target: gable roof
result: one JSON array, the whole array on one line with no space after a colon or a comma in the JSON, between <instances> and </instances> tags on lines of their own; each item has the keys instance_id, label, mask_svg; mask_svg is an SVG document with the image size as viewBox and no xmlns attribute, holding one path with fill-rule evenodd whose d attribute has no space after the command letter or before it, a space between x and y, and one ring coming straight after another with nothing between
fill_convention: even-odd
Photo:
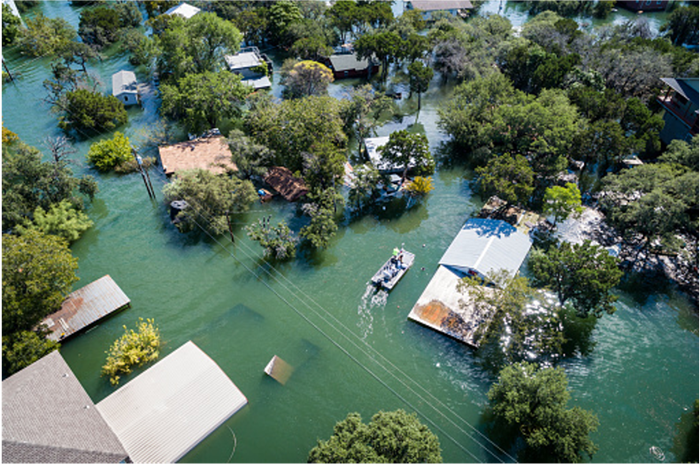
<instances>
[{"instance_id":1,"label":"gable roof","mask_svg":"<svg viewBox=\"0 0 700 465\"><path fill-rule=\"evenodd\" d=\"M410 2L414 9L417 9L425 11L449 10L460 9L472 9L473 7L471 1L467 0L411 0Z\"/></svg>"},{"instance_id":2,"label":"gable roof","mask_svg":"<svg viewBox=\"0 0 700 465\"><path fill-rule=\"evenodd\" d=\"M132 93L136 93L138 90L137 85L137 81L134 72L125 70L122 70L112 75L112 81L113 95L117 96L125 92Z\"/></svg>"},{"instance_id":3,"label":"gable roof","mask_svg":"<svg viewBox=\"0 0 700 465\"><path fill-rule=\"evenodd\" d=\"M178 15L186 19L188 19L199 13L201 10L194 6L190 5L186 3L182 3L178 5L167 10L164 14L171 15Z\"/></svg>"},{"instance_id":4,"label":"gable roof","mask_svg":"<svg viewBox=\"0 0 700 465\"><path fill-rule=\"evenodd\" d=\"M349 54L342 54L330 55L329 60L332 67L335 72L340 72L354 70L359 71L368 69L369 61L366 59L358 59L354 53Z\"/></svg>"},{"instance_id":5,"label":"gable roof","mask_svg":"<svg viewBox=\"0 0 700 465\"><path fill-rule=\"evenodd\" d=\"M237 171L237 167L231 160L231 153L224 136L213 136L200 138L171 145L158 147L163 169L167 177L178 171L197 169L204 169L218 174L230 171Z\"/></svg>"},{"instance_id":6,"label":"gable roof","mask_svg":"<svg viewBox=\"0 0 700 465\"><path fill-rule=\"evenodd\" d=\"M438 263L466 273L471 269L485 276L489 272L505 269L512 275L516 274L531 248L532 241L529 235L520 231L504 221L490 219L472 218L465 223Z\"/></svg>"},{"instance_id":7,"label":"gable roof","mask_svg":"<svg viewBox=\"0 0 700 465\"><path fill-rule=\"evenodd\" d=\"M257 53L253 52L242 52L235 55L225 55L224 59L228 66L230 71L234 71L253 67L258 66L264 63L262 59Z\"/></svg>"},{"instance_id":8,"label":"gable roof","mask_svg":"<svg viewBox=\"0 0 700 465\"><path fill-rule=\"evenodd\" d=\"M222 424L232 415L247 404L247 399L217 364L192 342L189 341L177 349L99 403L97 409L119 437L134 463L172 463L178 460Z\"/></svg>"},{"instance_id":9,"label":"gable roof","mask_svg":"<svg viewBox=\"0 0 700 465\"><path fill-rule=\"evenodd\" d=\"M2 458L5 463L90 463L120 462L128 457L126 450L101 415L58 351L55 351L8 378L2 382Z\"/></svg>"},{"instance_id":10,"label":"gable roof","mask_svg":"<svg viewBox=\"0 0 700 465\"><path fill-rule=\"evenodd\" d=\"M291 202L295 201L300 197L308 193L309 191L303 180L299 178L294 177L291 171L284 167L271 167L264 177L264 181L268 183L272 188L279 192L282 197Z\"/></svg>"},{"instance_id":11,"label":"gable roof","mask_svg":"<svg viewBox=\"0 0 700 465\"><path fill-rule=\"evenodd\" d=\"M696 105L700 104L699 103L698 78L661 78L661 80L687 99Z\"/></svg>"}]
</instances>

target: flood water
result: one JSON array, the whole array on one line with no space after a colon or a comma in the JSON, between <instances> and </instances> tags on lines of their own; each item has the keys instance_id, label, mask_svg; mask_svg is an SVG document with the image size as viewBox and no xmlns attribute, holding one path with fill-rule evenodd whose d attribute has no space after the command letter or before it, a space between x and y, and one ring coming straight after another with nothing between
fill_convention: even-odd
<instances>
[{"instance_id":1,"label":"flood water","mask_svg":"<svg viewBox=\"0 0 700 465\"><path fill-rule=\"evenodd\" d=\"M170 224L160 191L166 180L157 170L151 173L160 201L151 204L139 175L101 175L84 166L84 157L92 140L76 142L74 172L94 174L101 190L88 212L95 224L71 249L80 261L78 288L108 273L133 301L131 307L62 345L61 353L95 403L115 391L99 372L109 345L140 317L155 319L165 342L163 357L190 339L219 365L247 397L250 403L183 458L182 462L303 462L318 439L328 438L336 421L357 410L366 422L376 411L402 408L418 414L440 438L445 462L496 462L512 460L487 440L488 421L483 415L493 377L478 366L470 348L407 320L407 315L435 271L439 259L463 223L483 202L470 191L471 172L462 167L442 167L434 176L435 190L420 204L407 211L392 205L364 216L344 221L327 251L301 254L296 260L273 267L263 261L260 247L246 238L242 226L268 214L297 228L300 222L294 206L279 200L263 205L255 204L249 213L238 217L236 245L223 236L213 240L202 235L182 235ZM592 440L600 446L594 462L653 462L648 449L654 445L665 452L665 462L678 461L672 449L681 415L689 411L698 395L698 319L687 299L661 282L658 289L621 292L615 315L602 317L592 335L595 346L590 354L563 361L572 391L572 404L595 412L601 423ZM59 134L56 117L42 100L45 93L41 84L49 75L49 59L25 59L7 49L3 53L10 69L21 75L16 83L3 85L3 123L27 143L41 148L44 136ZM390 294L373 294L366 282L400 244L417 255L414 266ZM446 137L437 128L437 107L450 96L451 86L439 87L437 78L424 96L419 122L435 151ZM157 99L148 97L143 108L129 109L129 125L120 129L135 140L157 120ZM262 372L274 354L295 367L290 380L283 387ZM125 56L115 56L91 67L111 91L111 74L121 69L132 69ZM65 2L49 2L37 7L50 17L63 16L77 27L79 11ZM415 122L415 114L387 122L377 133L385 135ZM330 95L340 96L353 81L332 84ZM499 2L491 2L485 10L498 9ZM136 69L140 81L148 78Z\"/></svg>"}]
</instances>

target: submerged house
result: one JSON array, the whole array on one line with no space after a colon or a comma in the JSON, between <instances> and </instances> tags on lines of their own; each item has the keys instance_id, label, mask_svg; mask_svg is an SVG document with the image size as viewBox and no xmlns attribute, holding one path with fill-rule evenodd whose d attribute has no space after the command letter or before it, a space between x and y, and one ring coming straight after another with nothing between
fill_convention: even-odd
<instances>
[{"instance_id":1,"label":"submerged house","mask_svg":"<svg viewBox=\"0 0 700 465\"><path fill-rule=\"evenodd\" d=\"M385 136L381 137L367 138L363 140L364 148L369 159L373 166L382 174L391 174L402 173L405 167L402 165L393 164L382 160L381 151L382 147L386 145L389 141L389 136ZM409 169L415 168L416 164L413 159L409 164Z\"/></svg>"},{"instance_id":2,"label":"submerged house","mask_svg":"<svg viewBox=\"0 0 700 465\"><path fill-rule=\"evenodd\" d=\"M272 62L265 54L261 54L257 47L246 47L235 55L225 55L224 57L228 70L234 73L241 75L242 82L251 86L256 90L271 88L271 82L269 76L272 71Z\"/></svg>"},{"instance_id":3,"label":"submerged house","mask_svg":"<svg viewBox=\"0 0 700 465\"><path fill-rule=\"evenodd\" d=\"M203 137L166 146L162 146L158 148L162 167L167 177L179 171L198 169L203 169L218 174L237 171L237 167L231 159L232 155L225 138L219 135Z\"/></svg>"},{"instance_id":4,"label":"submerged house","mask_svg":"<svg viewBox=\"0 0 700 465\"><path fill-rule=\"evenodd\" d=\"M164 14L171 15L177 15L183 17L184 19L188 19L200 13L201 9L183 2L178 5L171 8L167 10Z\"/></svg>"},{"instance_id":5,"label":"submerged house","mask_svg":"<svg viewBox=\"0 0 700 465\"><path fill-rule=\"evenodd\" d=\"M477 333L480 326L491 318L491 314L482 314L480 309L473 305L465 295L458 291L457 286L461 279L467 276L486 278L490 272L505 270L511 275L517 274L531 247L532 241L527 231L516 227L502 220L483 218L472 218L465 223L440 260L438 269L412 309L408 318L474 347L478 347ZM500 287L503 283L487 283L484 292L493 292L490 287Z\"/></svg>"},{"instance_id":6,"label":"submerged house","mask_svg":"<svg viewBox=\"0 0 700 465\"><path fill-rule=\"evenodd\" d=\"M353 53L341 53L332 55L328 58L327 63L332 70L335 79L366 77L370 74L375 75L379 70L379 64L366 59L360 59Z\"/></svg>"},{"instance_id":7,"label":"submerged house","mask_svg":"<svg viewBox=\"0 0 700 465\"><path fill-rule=\"evenodd\" d=\"M290 170L284 167L277 166L269 169L263 179L267 184L289 202L293 202L297 200L308 193L309 191L303 180L294 176Z\"/></svg>"},{"instance_id":8,"label":"submerged house","mask_svg":"<svg viewBox=\"0 0 700 465\"><path fill-rule=\"evenodd\" d=\"M660 134L660 138L665 144L669 144L672 140L677 139L688 141L698 134L698 111L699 107L698 78L661 78L667 88L665 94L657 97L657 101L661 104L665 111L663 117L665 124Z\"/></svg>"},{"instance_id":9,"label":"submerged house","mask_svg":"<svg viewBox=\"0 0 700 465\"><path fill-rule=\"evenodd\" d=\"M138 86L135 74L131 71L122 70L112 75L112 94L116 97L125 105L133 105L139 103Z\"/></svg>"},{"instance_id":10,"label":"submerged house","mask_svg":"<svg viewBox=\"0 0 700 465\"><path fill-rule=\"evenodd\" d=\"M405 10L419 10L423 12L423 16L425 20L431 20L433 11L444 11L454 15L466 16L467 11L473 9L473 6L470 0L410 0L405 2Z\"/></svg>"}]
</instances>

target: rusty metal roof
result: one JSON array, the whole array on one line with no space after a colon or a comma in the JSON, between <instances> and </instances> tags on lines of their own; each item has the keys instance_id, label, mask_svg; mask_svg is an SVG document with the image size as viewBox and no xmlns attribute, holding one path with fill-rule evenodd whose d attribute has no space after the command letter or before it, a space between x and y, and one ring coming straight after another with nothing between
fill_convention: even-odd
<instances>
[{"instance_id":1,"label":"rusty metal roof","mask_svg":"<svg viewBox=\"0 0 700 465\"><path fill-rule=\"evenodd\" d=\"M48 326L51 333L47 338L58 341L66 338L114 312L130 304L130 300L109 275L105 276L71 293L64 301L60 310L46 317L42 323Z\"/></svg>"}]
</instances>

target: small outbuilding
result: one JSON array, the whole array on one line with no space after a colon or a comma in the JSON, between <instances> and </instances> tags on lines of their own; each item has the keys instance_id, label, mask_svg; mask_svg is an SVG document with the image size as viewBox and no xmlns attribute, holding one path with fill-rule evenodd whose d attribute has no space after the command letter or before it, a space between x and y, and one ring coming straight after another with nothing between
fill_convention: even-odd
<instances>
[{"instance_id":1,"label":"small outbuilding","mask_svg":"<svg viewBox=\"0 0 700 465\"><path fill-rule=\"evenodd\" d=\"M229 71L241 75L242 83L251 86L256 90L270 88L272 84L268 76L272 73L272 62L265 54L261 54L257 47L251 46L243 49L235 55L225 55L224 60Z\"/></svg>"},{"instance_id":2,"label":"small outbuilding","mask_svg":"<svg viewBox=\"0 0 700 465\"><path fill-rule=\"evenodd\" d=\"M222 135L203 137L166 146L159 147L159 154L162 168L167 177L179 171L198 169L208 170L217 174L228 172L234 172L238 169L231 159L232 155L226 140Z\"/></svg>"},{"instance_id":3,"label":"small outbuilding","mask_svg":"<svg viewBox=\"0 0 700 465\"><path fill-rule=\"evenodd\" d=\"M177 15L183 17L184 19L188 19L201 12L200 8L194 6L183 2L178 5L171 8L167 10L164 14L171 15Z\"/></svg>"},{"instance_id":4,"label":"small outbuilding","mask_svg":"<svg viewBox=\"0 0 700 465\"><path fill-rule=\"evenodd\" d=\"M419 10L423 12L423 19L430 20L434 11L444 11L454 15L466 16L466 11L473 9L473 6L470 0L410 0L405 2L405 10Z\"/></svg>"},{"instance_id":5,"label":"small outbuilding","mask_svg":"<svg viewBox=\"0 0 700 465\"><path fill-rule=\"evenodd\" d=\"M134 72L123 70L113 74L112 79L113 95L119 99L125 106L139 104L138 84Z\"/></svg>"},{"instance_id":6,"label":"small outbuilding","mask_svg":"<svg viewBox=\"0 0 700 465\"><path fill-rule=\"evenodd\" d=\"M371 74L376 74L379 70L379 65L366 59L360 59L353 53L332 54L328 59L328 62L333 72L335 79L363 77L367 77L370 72L369 68L372 67Z\"/></svg>"},{"instance_id":7,"label":"small outbuilding","mask_svg":"<svg viewBox=\"0 0 700 465\"><path fill-rule=\"evenodd\" d=\"M293 202L297 200L308 193L309 191L303 180L294 176L290 170L284 167L277 166L270 168L264 177L264 181L284 198L289 202Z\"/></svg>"}]
</instances>

